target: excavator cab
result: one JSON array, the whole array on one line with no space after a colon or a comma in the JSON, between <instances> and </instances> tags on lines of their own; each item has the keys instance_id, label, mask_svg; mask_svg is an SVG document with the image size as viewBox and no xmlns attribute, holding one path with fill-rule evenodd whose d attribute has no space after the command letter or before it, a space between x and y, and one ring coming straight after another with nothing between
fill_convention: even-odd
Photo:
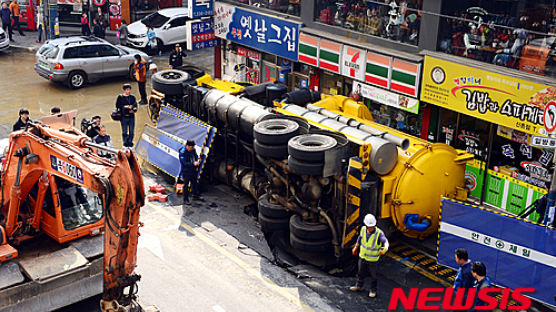
<instances>
[{"instance_id":1,"label":"excavator cab","mask_svg":"<svg viewBox=\"0 0 556 312\"><path fill-rule=\"evenodd\" d=\"M103 201L101 195L84 187L58 177L53 177L58 191L62 223L65 230L69 231L86 225L93 224L101 220L103 213Z\"/></svg>"},{"instance_id":2,"label":"excavator cab","mask_svg":"<svg viewBox=\"0 0 556 312\"><path fill-rule=\"evenodd\" d=\"M140 276L134 273L140 224L139 213L145 198L143 181L139 165L133 151L128 149L119 150L96 144L73 126L74 117L70 114L49 116L28 125L25 129L11 133L8 146L3 153L0 174L0 263L19 257L17 248L22 242L32 239L40 240L47 236L61 244L86 236L98 235L104 230L104 264L101 269L104 285L102 311L119 311L134 303L135 291L124 293L124 289L135 289ZM115 155L111 160L98 155L98 150ZM33 251L26 258L40 258L41 250ZM42 249L41 243L28 245L21 249L29 250L28 246ZM44 250L47 256L55 252Z\"/></svg>"}]
</instances>

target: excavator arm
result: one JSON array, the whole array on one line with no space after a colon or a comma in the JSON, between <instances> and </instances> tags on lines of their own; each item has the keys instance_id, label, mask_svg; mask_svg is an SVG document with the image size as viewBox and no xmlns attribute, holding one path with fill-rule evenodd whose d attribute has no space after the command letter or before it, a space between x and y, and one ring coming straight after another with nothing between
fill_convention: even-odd
<instances>
[{"instance_id":1,"label":"excavator arm","mask_svg":"<svg viewBox=\"0 0 556 312\"><path fill-rule=\"evenodd\" d=\"M139 218L140 209L144 204L145 195L141 172L135 156L131 150L118 151L117 157L117 164L106 183L111 191L109 202L106 207L105 216L104 268L104 288L101 311L127 311L136 307L135 299L136 283L141 277L133 272L136 266L137 247L139 234L138 230L141 225ZM123 292L127 288L127 293Z\"/></svg>"}]
</instances>

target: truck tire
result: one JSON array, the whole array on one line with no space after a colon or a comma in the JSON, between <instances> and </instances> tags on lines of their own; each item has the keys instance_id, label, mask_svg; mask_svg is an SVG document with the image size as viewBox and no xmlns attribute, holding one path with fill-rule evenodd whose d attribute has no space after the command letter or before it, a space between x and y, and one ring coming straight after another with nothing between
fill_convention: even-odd
<instances>
[{"instance_id":1,"label":"truck tire","mask_svg":"<svg viewBox=\"0 0 556 312\"><path fill-rule=\"evenodd\" d=\"M333 247L330 239L320 240L316 241L312 241L306 240L299 238L292 233L290 233L290 245L295 249L302 250L302 251L319 253L322 252L332 251Z\"/></svg>"},{"instance_id":2,"label":"truck tire","mask_svg":"<svg viewBox=\"0 0 556 312\"><path fill-rule=\"evenodd\" d=\"M324 152L336 146L337 142L335 139L329 136L318 134L306 134L294 137L288 141L288 151L289 155L295 158L310 162L324 162Z\"/></svg>"},{"instance_id":3,"label":"truck tire","mask_svg":"<svg viewBox=\"0 0 556 312\"><path fill-rule=\"evenodd\" d=\"M279 219L270 218L263 216L259 211L258 218L259 223L261 226L261 230L264 232L287 231L288 230L289 218L285 218Z\"/></svg>"},{"instance_id":4,"label":"truck tire","mask_svg":"<svg viewBox=\"0 0 556 312\"><path fill-rule=\"evenodd\" d=\"M288 155L288 150L287 145L283 144L284 145L271 145L259 143L257 140L254 140L254 147L255 153L256 153L264 157L268 157L272 158L281 159L286 158Z\"/></svg>"},{"instance_id":5,"label":"truck tire","mask_svg":"<svg viewBox=\"0 0 556 312\"><path fill-rule=\"evenodd\" d=\"M298 214L291 216L289 225L290 233L301 239L311 241L326 240L330 240L332 237L331 231L328 225L320 223L316 224L304 222Z\"/></svg>"},{"instance_id":6,"label":"truck tire","mask_svg":"<svg viewBox=\"0 0 556 312\"><path fill-rule=\"evenodd\" d=\"M286 144L291 138L299 134L299 124L294 121L286 119L271 119L269 120L261 121L256 124L253 129L254 134L254 138L259 142L263 144L276 145Z\"/></svg>"},{"instance_id":7,"label":"truck tire","mask_svg":"<svg viewBox=\"0 0 556 312\"><path fill-rule=\"evenodd\" d=\"M258 200L258 208L260 213L265 217L276 219L290 218L291 213L285 209L285 207L279 204L274 204L269 202L269 198L268 194L263 194Z\"/></svg>"},{"instance_id":8,"label":"truck tire","mask_svg":"<svg viewBox=\"0 0 556 312\"><path fill-rule=\"evenodd\" d=\"M303 175L322 175L324 164L321 162L309 162L301 161L294 157L290 156L288 158L288 166L291 171L298 174Z\"/></svg>"},{"instance_id":9,"label":"truck tire","mask_svg":"<svg viewBox=\"0 0 556 312\"><path fill-rule=\"evenodd\" d=\"M182 95L184 90L182 84L190 78L189 74L183 71L175 70L171 69L161 71L154 74L151 79L153 89L160 92L165 94L167 96Z\"/></svg>"}]
</instances>

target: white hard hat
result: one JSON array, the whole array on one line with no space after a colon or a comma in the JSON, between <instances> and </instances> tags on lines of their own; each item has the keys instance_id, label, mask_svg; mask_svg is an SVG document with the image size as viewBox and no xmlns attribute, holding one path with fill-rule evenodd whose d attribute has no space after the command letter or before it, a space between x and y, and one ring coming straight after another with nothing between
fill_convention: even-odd
<instances>
[{"instance_id":1,"label":"white hard hat","mask_svg":"<svg viewBox=\"0 0 556 312\"><path fill-rule=\"evenodd\" d=\"M376 226L376 220L375 216L371 214L367 214L364 219L364 224L367 226Z\"/></svg>"},{"instance_id":2,"label":"white hard hat","mask_svg":"<svg viewBox=\"0 0 556 312\"><path fill-rule=\"evenodd\" d=\"M151 63L149 67L150 70L157 69L157 65L153 63Z\"/></svg>"}]
</instances>

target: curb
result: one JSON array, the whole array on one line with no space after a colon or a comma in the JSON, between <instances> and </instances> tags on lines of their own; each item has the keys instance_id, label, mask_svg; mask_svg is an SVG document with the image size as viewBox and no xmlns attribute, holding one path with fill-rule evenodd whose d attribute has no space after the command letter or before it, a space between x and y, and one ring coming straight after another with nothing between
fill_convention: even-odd
<instances>
[{"instance_id":1,"label":"curb","mask_svg":"<svg viewBox=\"0 0 556 312\"><path fill-rule=\"evenodd\" d=\"M16 45L10 45L9 48L10 49L25 50L23 51L31 52L35 53L41 47L31 47Z\"/></svg>"}]
</instances>

